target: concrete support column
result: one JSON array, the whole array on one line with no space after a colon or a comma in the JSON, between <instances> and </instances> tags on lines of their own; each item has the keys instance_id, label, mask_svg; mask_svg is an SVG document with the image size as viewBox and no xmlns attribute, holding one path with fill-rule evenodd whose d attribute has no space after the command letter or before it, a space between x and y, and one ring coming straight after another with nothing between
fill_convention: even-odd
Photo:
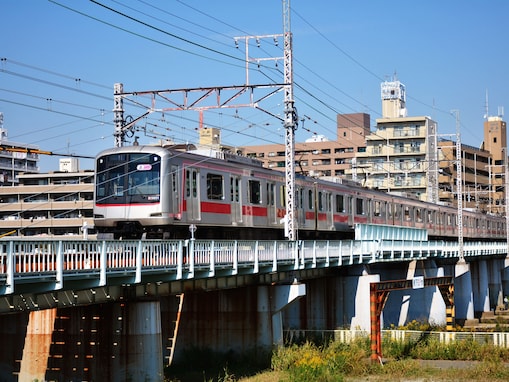
<instances>
[{"instance_id":1,"label":"concrete support column","mask_svg":"<svg viewBox=\"0 0 509 382\"><path fill-rule=\"evenodd\" d=\"M490 295L491 297L490 302L490 306L494 308L499 306L503 306L503 299L504 297L502 285L502 276L503 262L497 259L492 259L488 264L490 268L489 271L489 281Z\"/></svg>"},{"instance_id":2,"label":"concrete support column","mask_svg":"<svg viewBox=\"0 0 509 382\"><path fill-rule=\"evenodd\" d=\"M257 321L257 342L258 346L263 347L271 347L273 343L273 324L271 314L272 314L271 309L269 286L259 286L257 289L257 313L258 317Z\"/></svg>"},{"instance_id":3,"label":"concrete support column","mask_svg":"<svg viewBox=\"0 0 509 382\"><path fill-rule=\"evenodd\" d=\"M447 323L446 305L438 287L433 287L434 290L430 309L429 316L429 321L431 324L442 325ZM440 267L436 269L436 277L444 277L444 268ZM453 312L449 312L449 314L453 314Z\"/></svg>"},{"instance_id":4,"label":"concrete support column","mask_svg":"<svg viewBox=\"0 0 509 382\"><path fill-rule=\"evenodd\" d=\"M486 312L490 311L490 294L488 273L488 269L486 260L479 260L478 263L479 280L478 289L478 294L479 298L475 307L477 311ZM476 294L474 290L474 299Z\"/></svg>"},{"instance_id":5,"label":"concrete support column","mask_svg":"<svg viewBox=\"0 0 509 382\"><path fill-rule=\"evenodd\" d=\"M260 345L267 346L277 345L280 346L284 345L282 315L282 310L290 304L300 298L306 295L306 285L296 282L290 285L278 285L271 287L262 286L258 288L258 305L259 325L258 329Z\"/></svg>"},{"instance_id":6,"label":"concrete support column","mask_svg":"<svg viewBox=\"0 0 509 382\"><path fill-rule=\"evenodd\" d=\"M472 278L470 270L470 265L464 261L460 261L455 266L454 292L455 308L455 318L462 320L474 320L474 306L472 282Z\"/></svg>"},{"instance_id":7,"label":"concrete support column","mask_svg":"<svg viewBox=\"0 0 509 382\"><path fill-rule=\"evenodd\" d=\"M504 259L503 263L502 276L502 286L504 298L508 296L509 296L509 256Z\"/></svg>"},{"instance_id":8,"label":"concrete support column","mask_svg":"<svg viewBox=\"0 0 509 382\"><path fill-rule=\"evenodd\" d=\"M119 374L115 376L114 380L123 381L123 380L142 381L160 381L164 380L163 365L161 318L160 304L159 301L154 301L144 302L132 302L128 303L127 324L125 348L126 356L125 372L119 369Z\"/></svg>"},{"instance_id":9,"label":"concrete support column","mask_svg":"<svg viewBox=\"0 0 509 382\"><path fill-rule=\"evenodd\" d=\"M357 277L357 283L355 295L355 314L352 318L350 327L353 329L360 329L368 332L371 330L370 313L370 283L375 282L380 282L380 274L370 275L365 272L362 275ZM381 325L383 328L383 313L381 316Z\"/></svg>"},{"instance_id":10,"label":"concrete support column","mask_svg":"<svg viewBox=\"0 0 509 382\"><path fill-rule=\"evenodd\" d=\"M20 368L18 381L42 381L46 380L46 373L52 340L52 334L53 332L57 309L56 308L30 312Z\"/></svg>"}]
</instances>

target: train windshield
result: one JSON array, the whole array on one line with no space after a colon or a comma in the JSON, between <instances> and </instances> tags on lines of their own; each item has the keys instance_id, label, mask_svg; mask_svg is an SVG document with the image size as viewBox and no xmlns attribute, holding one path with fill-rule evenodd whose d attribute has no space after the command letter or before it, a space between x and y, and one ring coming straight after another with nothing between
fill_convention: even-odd
<instances>
[{"instance_id":1,"label":"train windshield","mask_svg":"<svg viewBox=\"0 0 509 382\"><path fill-rule=\"evenodd\" d=\"M103 156L97 159L96 177L96 204L121 204L144 203L156 203L160 201L160 179L161 157L157 155L146 153L120 153Z\"/></svg>"}]
</instances>

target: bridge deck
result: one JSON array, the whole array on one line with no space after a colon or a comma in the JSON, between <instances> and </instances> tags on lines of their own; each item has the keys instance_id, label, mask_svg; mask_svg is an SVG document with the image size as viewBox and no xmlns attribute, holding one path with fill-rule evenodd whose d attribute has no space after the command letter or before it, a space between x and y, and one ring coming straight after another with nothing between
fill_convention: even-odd
<instances>
[{"instance_id":1,"label":"bridge deck","mask_svg":"<svg viewBox=\"0 0 509 382\"><path fill-rule=\"evenodd\" d=\"M430 258L459 258L459 243L439 241L381 240L307 241L229 241L225 240L111 241L77 240L25 240L0 240L0 295L27 293L37 293L65 289L72 284L73 289L81 281L88 287L100 287L108 285L134 284L163 277L165 281L233 276L241 274L256 274L318 268L323 268L392 261L407 261ZM464 257L496 256L507 255L507 242L465 242L464 247Z\"/></svg>"}]
</instances>

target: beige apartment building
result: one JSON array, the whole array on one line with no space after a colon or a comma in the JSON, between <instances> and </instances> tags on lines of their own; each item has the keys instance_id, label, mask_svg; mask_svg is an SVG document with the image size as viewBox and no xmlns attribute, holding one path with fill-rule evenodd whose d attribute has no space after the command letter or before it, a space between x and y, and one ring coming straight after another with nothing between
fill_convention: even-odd
<instances>
[{"instance_id":1,"label":"beige apartment building","mask_svg":"<svg viewBox=\"0 0 509 382\"><path fill-rule=\"evenodd\" d=\"M363 113L356 113L352 114L337 114L337 135L333 141L321 135L314 135L304 142L295 143L295 173L318 177L339 177L344 176L345 172L350 169L356 155L365 151L366 147L365 137L370 134L370 115ZM244 155L257 159L263 162L264 167L284 171L285 165L285 144L272 144L270 145L258 145L241 147Z\"/></svg>"},{"instance_id":2,"label":"beige apartment building","mask_svg":"<svg viewBox=\"0 0 509 382\"><path fill-rule=\"evenodd\" d=\"M19 174L17 178L19 183L14 186L6 186L0 187L0 235L28 236L43 235L84 235L84 228L87 233L93 233L93 212L94 170L73 172L61 171L39 174Z\"/></svg>"}]
</instances>

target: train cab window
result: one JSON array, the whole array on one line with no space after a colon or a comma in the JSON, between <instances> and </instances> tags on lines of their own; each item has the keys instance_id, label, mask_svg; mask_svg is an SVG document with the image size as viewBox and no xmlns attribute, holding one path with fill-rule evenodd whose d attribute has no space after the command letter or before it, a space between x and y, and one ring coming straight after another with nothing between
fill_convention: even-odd
<instances>
[{"instance_id":1,"label":"train cab window","mask_svg":"<svg viewBox=\"0 0 509 382\"><path fill-rule=\"evenodd\" d=\"M209 173L207 175L207 198L211 200L222 200L224 193L224 184L222 175Z\"/></svg>"},{"instance_id":2,"label":"train cab window","mask_svg":"<svg viewBox=\"0 0 509 382\"><path fill-rule=\"evenodd\" d=\"M249 202L253 204L260 204L261 202L261 186L260 181L253 180L249 180L248 182Z\"/></svg>"},{"instance_id":3,"label":"train cab window","mask_svg":"<svg viewBox=\"0 0 509 382\"><path fill-rule=\"evenodd\" d=\"M344 200L344 196L342 195L336 195L336 212L341 213L346 212L345 207Z\"/></svg>"},{"instance_id":4,"label":"train cab window","mask_svg":"<svg viewBox=\"0 0 509 382\"><path fill-rule=\"evenodd\" d=\"M356 198L356 214L358 215L362 215L365 213L364 208L364 200L361 198Z\"/></svg>"}]
</instances>

